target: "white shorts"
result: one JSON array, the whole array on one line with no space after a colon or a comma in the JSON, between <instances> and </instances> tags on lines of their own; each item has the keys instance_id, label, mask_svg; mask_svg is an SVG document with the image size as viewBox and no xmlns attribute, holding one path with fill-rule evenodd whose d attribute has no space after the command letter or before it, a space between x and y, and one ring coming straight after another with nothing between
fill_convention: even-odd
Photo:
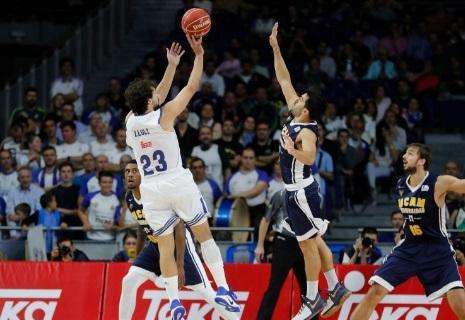
<instances>
[{"instance_id":1,"label":"white shorts","mask_svg":"<svg viewBox=\"0 0 465 320\"><path fill-rule=\"evenodd\" d=\"M187 168L173 173L169 173L158 176L151 177L143 181L140 186L141 198L144 207L143 210L147 222L154 231L155 236L167 235L173 232L174 227L180 218L189 226L193 226L201 224L206 221L209 214L206 204L198 188L193 179L191 172Z\"/></svg>"}]
</instances>

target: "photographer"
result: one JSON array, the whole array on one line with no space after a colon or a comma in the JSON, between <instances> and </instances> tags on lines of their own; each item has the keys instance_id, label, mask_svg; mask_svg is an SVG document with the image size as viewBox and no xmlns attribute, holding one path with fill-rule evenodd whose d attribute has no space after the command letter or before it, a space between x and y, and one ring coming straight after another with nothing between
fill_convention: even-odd
<instances>
[{"instance_id":1,"label":"photographer","mask_svg":"<svg viewBox=\"0 0 465 320\"><path fill-rule=\"evenodd\" d=\"M374 228L370 227L366 227L362 230L361 237L358 238L353 246L345 250L342 261L343 264L377 264L378 261L383 255L380 249L376 245L378 241L378 231Z\"/></svg>"},{"instance_id":2,"label":"photographer","mask_svg":"<svg viewBox=\"0 0 465 320\"><path fill-rule=\"evenodd\" d=\"M465 264L465 239L463 238L455 238L457 239L453 240L452 244L455 251L455 257L458 265L460 266L464 266Z\"/></svg>"},{"instance_id":3,"label":"photographer","mask_svg":"<svg viewBox=\"0 0 465 320\"><path fill-rule=\"evenodd\" d=\"M51 253L51 261L64 261L66 262L71 261L90 261L86 254L78 249L76 249L71 239L65 238L60 238L57 243L58 247L53 249Z\"/></svg>"}]
</instances>

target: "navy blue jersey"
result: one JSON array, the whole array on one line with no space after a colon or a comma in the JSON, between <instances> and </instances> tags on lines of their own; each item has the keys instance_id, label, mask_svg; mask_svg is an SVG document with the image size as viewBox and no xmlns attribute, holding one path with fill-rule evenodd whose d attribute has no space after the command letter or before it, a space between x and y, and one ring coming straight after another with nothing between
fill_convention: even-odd
<instances>
[{"instance_id":1,"label":"navy blue jersey","mask_svg":"<svg viewBox=\"0 0 465 320\"><path fill-rule=\"evenodd\" d=\"M398 206L404 217L404 230L406 242L429 242L432 240L439 240L448 241L446 226L446 218L445 207L439 208L436 203L434 197L434 193L437 176L428 173L424 181L413 189L408 182L408 177L401 178L397 183Z\"/></svg>"},{"instance_id":2,"label":"navy blue jersey","mask_svg":"<svg viewBox=\"0 0 465 320\"><path fill-rule=\"evenodd\" d=\"M132 191L128 191L126 195L126 199L127 206L129 210L138 223L143 229L149 241L156 243L154 232L153 230L148 224L143 213L143 207L142 203L135 198Z\"/></svg>"},{"instance_id":3,"label":"navy blue jersey","mask_svg":"<svg viewBox=\"0 0 465 320\"><path fill-rule=\"evenodd\" d=\"M297 160L294 156L290 155L284 147L284 141L281 136L280 157L280 163L283 180L285 184L292 184L297 183L311 176L312 172L310 165L306 165ZM318 127L316 121L308 123L295 123L292 121L285 124L284 128L288 127L287 128L290 138L295 142L298 135L301 130L305 128L311 130L318 138Z\"/></svg>"}]
</instances>

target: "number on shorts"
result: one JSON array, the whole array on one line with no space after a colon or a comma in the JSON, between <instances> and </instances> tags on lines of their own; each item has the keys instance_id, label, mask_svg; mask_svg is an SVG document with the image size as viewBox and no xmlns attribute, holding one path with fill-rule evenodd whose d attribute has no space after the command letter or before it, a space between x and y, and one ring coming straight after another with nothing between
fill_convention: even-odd
<instances>
[{"instance_id":1,"label":"number on shorts","mask_svg":"<svg viewBox=\"0 0 465 320\"><path fill-rule=\"evenodd\" d=\"M415 236L419 236L423 234L423 231L422 231L420 226L418 225L409 225L410 230L413 235Z\"/></svg>"},{"instance_id":2,"label":"number on shorts","mask_svg":"<svg viewBox=\"0 0 465 320\"><path fill-rule=\"evenodd\" d=\"M167 170L167 164L165 160L165 156L163 152L160 150L155 150L153 154L153 161L157 163L158 164L154 166L154 168L157 172L161 172ZM142 155L140 159L140 161L142 165L144 176L155 174L153 169L151 169L151 161L150 157L146 155Z\"/></svg>"}]
</instances>

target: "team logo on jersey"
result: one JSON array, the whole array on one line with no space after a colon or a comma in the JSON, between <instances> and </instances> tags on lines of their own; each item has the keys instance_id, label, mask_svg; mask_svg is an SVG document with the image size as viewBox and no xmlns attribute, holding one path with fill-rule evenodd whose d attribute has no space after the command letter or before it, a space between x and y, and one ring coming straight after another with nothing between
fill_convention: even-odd
<instances>
[{"instance_id":1,"label":"team logo on jersey","mask_svg":"<svg viewBox=\"0 0 465 320\"><path fill-rule=\"evenodd\" d=\"M293 131L295 132L299 132L301 129L301 127L295 127Z\"/></svg>"},{"instance_id":2,"label":"team logo on jersey","mask_svg":"<svg viewBox=\"0 0 465 320\"><path fill-rule=\"evenodd\" d=\"M402 196L404 192L403 190L399 190L399 195Z\"/></svg>"},{"instance_id":3,"label":"team logo on jersey","mask_svg":"<svg viewBox=\"0 0 465 320\"><path fill-rule=\"evenodd\" d=\"M421 187L421 191L429 191L429 186L428 185L424 185Z\"/></svg>"},{"instance_id":4,"label":"team logo on jersey","mask_svg":"<svg viewBox=\"0 0 465 320\"><path fill-rule=\"evenodd\" d=\"M141 148L144 149L151 147L152 147L152 145L151 141L143 142L145 141L140 141Z\"/></svg>"}]
</instances>

